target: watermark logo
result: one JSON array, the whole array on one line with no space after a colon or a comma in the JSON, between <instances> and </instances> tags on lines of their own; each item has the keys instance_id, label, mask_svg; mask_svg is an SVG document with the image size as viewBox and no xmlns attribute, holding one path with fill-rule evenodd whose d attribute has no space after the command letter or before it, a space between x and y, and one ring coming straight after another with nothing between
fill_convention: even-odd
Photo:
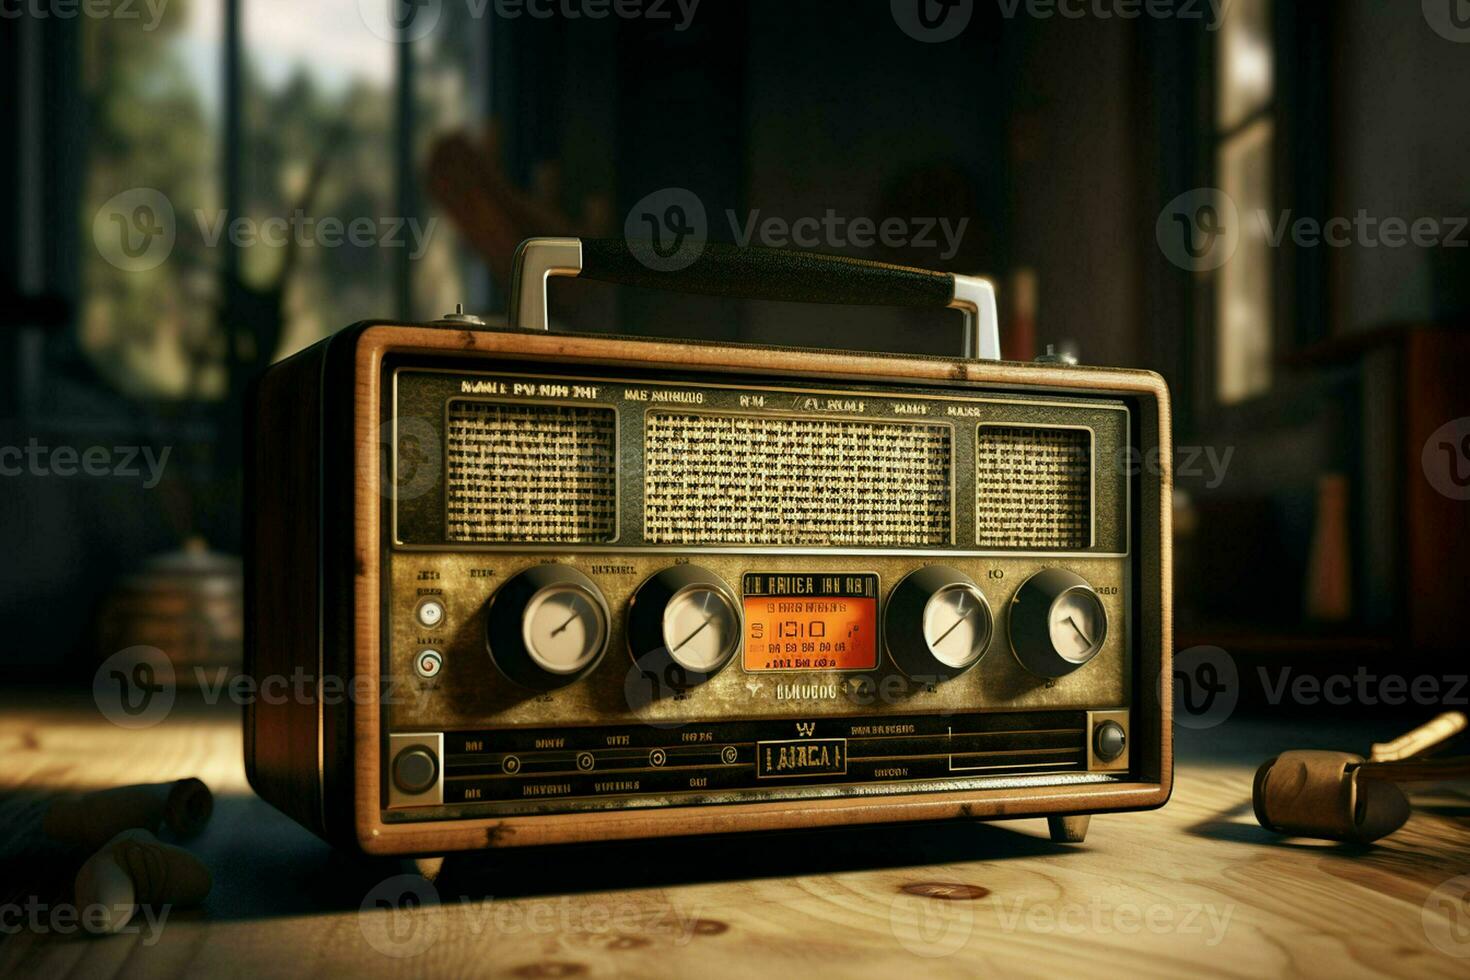
<instances>
[{"instance_id":1,"label":"watermark logo","mask_svg":"<svg viewBox=\"0 0 1470 980\"><path fill-rule=\"evenodd\" d=\"M1361 664L1353 674L1337 673L1321 676L1305 673L1296 675L1290 667L1279 668L1274 673L1263 666L1257 668L1259 682L1268 702L1274 706L1288 700L1295 705L1309 706L1327 704L1339 707L1413 704L1424 707L1464 707L1467 703L1466 691L1470 675L1432 675L1376 674Z\"/></svg>"},{"instance_id":2,"label":"watermark logo","mask_svg":"<svg viewBox=\"0 0 1470 980\"><path fill-rule=\"evenodd\" d=\"M422 222L414 216L315 217L298 208L290 213L258 219L250 216L231 217L229 211L196 209L191 213L199 241L206 248L217 248L224 241L241 250L261 245L276 249L290 244L302 249L351 247L359 248L408 249L410 260L419 261L428 250L438 222L437 216ZM94 216L93 237L100 254L113 266L128 272L143 272L157 267L169 257L177 241L179 221L169 197L152 188L134 188L114 196Z\"/></svg>"},{"instance_id":3,"label":"watermark logo","mask_svg":"<svg viewBox=\"0 0 1470 980\"><path fill-rule=\"evenodd\" d=\"M126 272L144 272L157 267L169 257L175 244L177 230L174 208L165 194L153 188L139 187L124 191L112 197L99 208L93 220L93 237L100 254L112 265Z\"/></svg>"},{"instance_id":4,"label":"watermark logo","mask_svg":"<svg viewBox=\"0 0 1470 980\"><path fill-rule=\"evenodd\" d=\"M1421 919L1423 930L1430 943L1442 952L1458 958L1470 957L1470 875L1461 875L1443 882L1428 895L1422 908Z\"/></svg>"},{"instance_id":5,"label":"watermark logo","mask_svg":"<svg viewBox=\"0 0 1470 980\"><path fill-rule=\"evenodd\" d=\"M1443 38L1456 43L1470 43L1470 0L1421 0L1424 17L1431 28Z\"/></svg>"},{"instance_id":6,"label":"watermark logo","mask_svg":"<svg viewBox=\"0 0 1470 980\"><path fill-rule=\"evenodd\" d=\"M1331 248L1397 249L1411 246L1420 249L1440 248L1453 249L1470 248L1470 238L1465 237L1470 218L1463 216L1421 216L1414 218L1395 216L1380 217L1360 208L1353 217L1339 215L1323 221L1309 216L1299 216L1288 208L1273 218L1266 210L1258 210L1255 215L1263 240L1272 248L1281 248L1288 240L1299 248L1312 249L1324 246Z\"/></svg>"},{"instance_id":7,"label":"watermark logo","mask_svg":"<svg viewBox=\"0 0 1470 980\"><path fill-rule=\"evenodd\" d=\"M1214 489L1223 484L1235 452L1235 447L1197 446L1175 446L1172 455L1172 474L1177 484L1189 480L1201 480L1206 488ZM1163 476L1165 455L1162 449L1154 447L1146 451L1130 446L1119 450L1115 458L1117 472L1130 477L1145 473L1155 476Z\"/></svg>"},{"instance_id":8,"label":"watermark logo","mask_svg":"<svg viewBox=\"0 0 1470 980\"><path fill-rule=\"evenodd\" d=\"M974 0L890 0L891 14L896 24L911 38L926 43L943 43L958 37L968 26L974 14Z\"/></svg>"},{"instance_id":9,"label":"watermark logo","mask_svg":"<svg viewBox=\"0 0 1470 980\"><path fill-rule=\"evenodd\" d=\"M162 479L172 447L165 446L157 453L152 446L92 446L81 449L71 446L45 446L32 436L25 446L0 446L0 477L31 476L69 478L79 476L103 478L141 479L144 489L154 489Z\"/></svg>"},{"instance_id":10,"label":"watermark logo","mask_svg":"<svg viewBox=\"0 0 1470 980\"><path fill-rule=\"evenodd\" d=\"M1217 32L1224 23L1231 0L997 0L1002 16L1012 20L1022 13L1031 19L1048 20L1058 17L1069 20L1095 19L1101 21L1121 20L1128 21L1146 18L1159 20L1202 21L1206 31Z\"/></svg>"},{"instance_id":11,"label":"watermark logo","mask_svg":"<svg viewBox=\"0 0 1470 980\"><path fill-rule=\"evenodd\" d=\"M442 0L358 0L359 15L363 23L373 35L384 41L410 43L426 37L437 27L443 11Z\"/></svg>"},{"instance_id":12,"label":"watermark logo","mask_svg":"<svg viewBox=\"0 0 1470 980\"><path fill-rule=\"evenodd\" d=\"M942 262L952 261L959 253L971 219L934 216L888 216L883 218L843 214L832 208L794 218L767 214L757 207L742 214L730 208L722 212L729 241L739 248L826 250L870 249L880 245L891 250L934 251ZM642 264L656 271L673 272L691 265L702 253L709 237L709 220L702 200L685 188L666 188L644 197L628 214L624 229L629 250Z\"/></svg>"},{"instance_id":13,"label":"watermark logo","mask_svg":"<svg viewBox=\"0 0 1470 980\"><path fill-rule=\"evenodd\" d=\"M173 665L163 651L151 646L133 646L120 651L107 658L94 674L93 687L94 702L104 717L121 728L142 729L152 727L165 719L172 709L176 695Z\"/></svg>"},{"instance_id":14,"label":"watermark logo","mask_svg":"<svg viewBox=\"0 0 1470 980\"><path fill-rule=\"evenodd\" d=\"M141 28L146 34L158 28L170 0L0 0L0 21L25 17L37 20L59 19L70 20L80 16L95 20L137 21L146 19Z\"/></svg>"},{"instance_id":15,"label":"watermark logo","mask_svg":"<svg viewBox=\"0 0 1470 980\"><path fill-rule=\"evenodd\" d=\"M536 20L598 21L610 18L671 23L675 32L687 31L692 24L701 0L464 0L464 18L477 22L490 15L509 22L525 18ZM438 26L443 9L443 0L358 0L359 13L363 22L374 35L385 41L410 43L426 36Z\"/></svg>"},{"instance_id":16,"label":"watermark logo","mask_svg":"<svg viewBox=\"0 0 1470 980\"><path fill-rule=\"evenodd\" d=\"M1232 258L1238 246L1240 230L1239 212L1233 200L1221 190L1214 188L1198 188L1177 196L1161 212L1156 224L1156 237L1163 254L1176 266L1187 271L1204 272L1219 269Z\"/></svg>"},{"instance_id":17,"label":"watermark logo","mask_svg":"<svg viewBox=\"0 0 1470 980\"><path fill-rule=\"evenodd\" d=\"M689 189L669 186L643 197L629 212L624 225L625 239L630 251L640 263L657 272L675 272L691 266L702 254L708 238L708 220L704 205L700 198Z\"/></svg>"},{"instance_id":18,"label":"watermark logo","mask_svg":"<svg viewBox=\"0 0 1470 980\"><path fill-rule=\"evenodd\" d=\"M406 959L423 955L452 929L454 935L474 939L492 936L529 935L550 938L566 946L587 948L634 949L661 942L681 948L698 936L724 933L727 925L669 905L651 907L630 901L613 902L563 895L557 900L498 901L492 897L442 896L435 886L416 874L402 874L385 879L366 894L358 913L359 929L371 947L389 958Z\"/></svg>"},{"instance_id":19,"label":"watermark logo","mask_svg":"<svg viewBox=\"0 0 1470 980\"><path fill-rule=\"evenodd\" d=\"M960 883L930 882L907 886L891 901L889 913L890 932L904 949L920 958L935 959L958 953L967 945L974 931L975 922L974 901L989 894L988 889Z\"/></svg>"},{"instance_id":20,"label":"watermark logo","mask_svg":"<svg viewBox=\"0 0 1470 980\"><path fill-rule=\"evenodd\" d=\"M416 874L403 874L386 879L367 893L360 907L358 919L359 930L370 946L383 955L395 958L408 958L421 955L437 942L443 929L438 892L430 882Z\"/></svg>"},{"instance_id":21,"label":"watermark logo","mask_svg":"<svg viewBox=\"0 0 1470 980\"><path fill-rule=\"evenodd\" d=\"M1447 423L1435 431L1424 443L1421 459L1426 477L1435 490L1446 497L1455 500L1470 500L1470 417L1463 417Z\"/></svg>"},{"instance_id":22,"label":"watermark logo","mask_svg":"<svg viewBox=\"0 0 1470 980\"><path fill-rule=\"evenodd\" d=\"M118 935L139 935L142 947L154 947L160 940L173 906L167 904L134 906L131 902L113 905L98 903L78 905L68 903L50 904L33 895L22 902L16 901L0 904L0 936L28 932L39 935L73 935L80 931L99 936Z\"/></svg>"},{"instance_id":23,"label":"watermark logo","mask_svg":"<svg viewBox=\"0 0 1470 980\"><path fill-rule=\"evenodd\" d=\"M439 430L423 417L399 416L385 422L370 433L362 448L361 468L364 477L376 470L380 495L389 500L403 501L414 500L436 488L443 473L443 459Z\"/></svg>"},{"instance_id":24,"label":"watermark logo","mask_svg":"<svg viewBox=\"0 0 1470 980\"><path fill-rule=\"evenodd\" d=\"M1228 719L1235 709L1240 693L1239 673L1233 657L1224 649L1213 646L1195 646L1177 653L1174 659L1172 674L1174 717L1178 725L1192 729L1208 729L1218 726Z\"/></svg>"},{"instance_id":25,"label":"watermark logo","mask_svg":"<svg viewBox=\"0 0 1470 980\"><path fill-rule=\"evenodd\" d=\"M1034 934L1087 935L1171 935L1199 937L1205 947L1214 948L1224 941L1236 907L1233 903L1222 906L1198 903L1170 904L1125 902L1113 904L1096 895L1085 902L1030 902L1023 898L1006 901L995 900L1000 928L1007 933L1022 930Z\"/></svg>"},{"instance_id":26,"label":"watermark logo","mask_svg":"<svg viewBox=\"0 0 1470 980\"><path fill-rule=\"evenodd\" d=\"M645 656L642 660L633 662L625 675L624 688L625 702L632 711L643 714L642 723L656 729L670 730L683 727L687 723L686 712L660 712L656 709L663 701L683 701L695 685L686 669L668 656Z\"/></svg>"}]
</instances>

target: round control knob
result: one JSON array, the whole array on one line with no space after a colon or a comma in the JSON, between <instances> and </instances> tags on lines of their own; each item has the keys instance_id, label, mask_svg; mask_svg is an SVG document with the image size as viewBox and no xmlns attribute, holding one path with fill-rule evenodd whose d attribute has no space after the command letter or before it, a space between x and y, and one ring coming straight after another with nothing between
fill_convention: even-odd
<instances>
[{"instance_id":1,"label":"round control knob","mask_svg":"<svg viewBox=\"0 0 1470 980\"><path fill-rule=\"evenodd\" d=\"M486 644L493 663L508 679L530 689L547 690L565 686L588 674L601 659L608 643L610 619L606 602L595 584L586 575L565 564L550 564L531 567L508 579L489 600L486 609Z\"/></svg>"},{"instance_id":2,"label":"round control knob","mask_svg":"<svg viewBox=\"0 0 1470 980\"><path fill-rule=\"evenodd\" d=\"M718 673L740 648L743 620L739 604L726 582L712 571L695 565L681 565L661 570L643 583L630 600L627 631L630 654L642 669L654 671L677 690L701 683Z\"/></svg>"},{"instance_id":3,"label":"round control knob","mask_svg":"<svg viewBox=\"0 0 1470 980\"><path fill-rule=\"evenodd\" d=\"M884 622L885 643L893 661L909 677L918 680L948 680L971 668L984 656L992 637L993 625L991 610L983 593L969 576L955 568L935 565L916 570L897 584L889 599Z\"/></svg>"},{"instance_id":4,"label":"round control knob","mask_svg":"<svg viewBox=\"0 0 1470 980\"><path fill-rule=\"evenodd\" d=\"M1087 663L1100 651L1107 634L1107 615L1101 599L1084 578L1064 569L1048 568L1034 574L1018 589L1010 607L1009 630L1013 650L1019 663L1033 674L1047 678L1061 677Z\"/></svg>"},{"instance_id":5,"label":"round control knob","mask_svg":"<svg viewBox=\"0 0 1470 980\"><path fill-rule=\"evenodd\" d=\"M1117 721L1107 720L1095 728L1093 746L1095 755L1104 762L1114 762L1122 755L1127 743L1126 732Z\"/></svg>"},{"instance_id":6,"label":"round control knob","mask_svg":"<svg viewBox=\"0 0 1470 980\"><path fill-rule=\"evenodd\" d=\"M393 759L392 772L394 784L403 793L409 795L420 795L432 789L438 780L439 768L435 755L425 747L413 746L403 750Z\"/></svg>"}]
</instances>

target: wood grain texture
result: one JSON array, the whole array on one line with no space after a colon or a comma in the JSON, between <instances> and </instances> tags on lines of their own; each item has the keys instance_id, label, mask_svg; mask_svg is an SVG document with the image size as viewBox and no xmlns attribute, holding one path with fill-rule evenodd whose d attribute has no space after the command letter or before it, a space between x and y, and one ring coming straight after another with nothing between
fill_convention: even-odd
<instances>
[{"instance_id":1,"label":"wood grain texture","mask_svg":"<svg viewBox=\"0 0 1470 980\"><path fill-rule=\"evenodd\" d=\"M0 976L343 976L648 977L903 976L1290 977L1464 977L1470 960L1470 910L1429 901L1436 887L1470 868L1470 823L1463 809L1424 806L1399 833L1368 850L1280 839L1254 826L1248 797L1255 758L1200 757L1198 746L1241 744L1233 722L1197 738L1196 755L1180 765L1173 801L1161 811L1095 817L1085 845L1051 844L1040 820L504 851L483 859L448 859L431 885L407 863L346 859L248 792L243 774L237 712L182 710L151 730L124 733L101 719L85 698L62 707L38 708L39 698L0 700L0 788L11 801L61 790L200 775L218 795L214 822L190 847L210 866L218 883L203 910L173 912L158 930L103 938L30 929L0 935ZM9 901L63 893L55 864L26 878L5 874ZM1279 747L1298 744L1302 734L1281 726L1256 739ZM408 892L428 900L422 909L394 908ZM1355 738L1377 737L1360 723Z\"/></svg>"}]
</instances>

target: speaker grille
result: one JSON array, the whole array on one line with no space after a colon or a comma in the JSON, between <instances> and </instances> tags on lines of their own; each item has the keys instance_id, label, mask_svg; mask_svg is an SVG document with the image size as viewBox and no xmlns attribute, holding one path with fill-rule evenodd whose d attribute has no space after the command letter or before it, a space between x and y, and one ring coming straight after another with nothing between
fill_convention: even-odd
<instances>
[{"instance_id":1,"label":"speaker grille","mask_svg":"<svg viewBox=\"0 0 1470 980\"><path fill-rule=\"evenodd\" d=\"M645 539L652 544L914 546L950 544L952 537L951 475L952 431L948 426L815 418L790 418L728 414L649 413L645 433Z\"/></svg>"},{"instance_id":2,"label":"speaker grille","mask_svg":"<svg viewBox=\"0 0 1470 980\"><path fill-rule=\"evenodd\" d=\"M978 428L976 459L977 544L989 548L1081 550L1091 546L1092 474L1091 434L1088 430L1041 427L984 426Z\"/></svg>"},{"instance_id":3,"label":"speaker grille","mask_svg":"<svg viewBox=\"0 0 1470 980\"><path fill-rule=\"evenodd\" d=\"M453 400L448 408L446 507L449 540L478 543L519 542L608 542L616 537L616 414L611 408Z\"/></svg>"}]
</instances>

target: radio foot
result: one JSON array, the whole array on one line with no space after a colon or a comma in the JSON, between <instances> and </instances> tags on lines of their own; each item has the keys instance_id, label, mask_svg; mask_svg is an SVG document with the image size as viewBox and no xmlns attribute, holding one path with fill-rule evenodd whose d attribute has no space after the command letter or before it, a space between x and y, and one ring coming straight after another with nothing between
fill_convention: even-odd
<instances>
[{"instance_id":1,"label":"radio foot","mask_svg":"<svg viewBox=\"0 0 1470 980\"><path fill-rule=\"evenodd\" d=\"M415 871L431 883L438 878L442 870L445 860L444 856L419 857L413 860Z\"/></svg>"},{"instance_id":2,"label":"radio foot","mask_svg":"<svg viewBox=\"0 0 1470 980\"><path fill-rule=\"evenodd\" d=\"M1047 818L1048 828L1051 840L1057 843L1080 843L1084 841L1089 827L1090 814L1065 816L1053 816Z\"/></svg>"}]
</instances>

